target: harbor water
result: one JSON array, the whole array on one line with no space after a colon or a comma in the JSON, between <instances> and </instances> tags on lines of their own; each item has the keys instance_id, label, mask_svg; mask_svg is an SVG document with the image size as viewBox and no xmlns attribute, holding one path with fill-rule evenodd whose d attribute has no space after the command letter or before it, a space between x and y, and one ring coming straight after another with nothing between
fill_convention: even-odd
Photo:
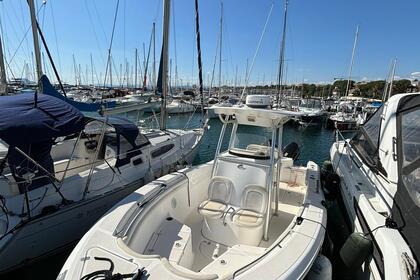
<instances>
[{"instance_id":1,"label":"harbor water","mask_svg":"<svg viewBox=\"0 0 420 280\"><path fill-rule=\"evenodd\" d=\"M321 166L324 161L329 159L329 150L335 138L334 131L326 129L323 125L312 125L305 127L298 126L291 123L286 123L283 132L283 146L295 141L300 146L300 155L296 163L298 165L304 165L311 160ZM68 248L65 252L45 258L37 262L31 263L19 269L1 277L1 279L18 279L22 280L31 279L55 279L72 248ZM194 162L195 165L213 160L222 124L218 119L211 119L208 123L208 129L199 148L199 152ZM328 228L334 228L334 232L330 233L330 237L334 242L339 244L343 242L345 237L348 233L345 227L338 204L331 204L328 216ZM188 114L173 115L169 116L167 124L168 128L184 128L187 123L187 128L200 127L203 123L201 113L196 113L192 116ZM351 279L350 275L343 273L342 264L332 259L334 267L334 279ZM156 119L151 116L144 115L144 118L149 118L140 122L148 125L156 123ZM133 121L137 121L138 114L132 114L124 115ZM222 146L227 147L227 139L224 140Z\"/></svg>"}]
</instances>

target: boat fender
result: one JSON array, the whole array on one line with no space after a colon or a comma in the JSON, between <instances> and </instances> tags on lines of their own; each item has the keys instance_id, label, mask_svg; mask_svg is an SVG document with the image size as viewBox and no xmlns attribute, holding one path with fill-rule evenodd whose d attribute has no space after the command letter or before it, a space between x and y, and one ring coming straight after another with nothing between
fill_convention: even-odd
<instances>
[{"instance_id":1,"label":"boat fender","mask_svg":"<svg viewBox=\"0 0 420 280\"><path fill-rule=\"evenodd\" d=\"M300 153L300 149L297 143L293 142L291 142L283 148L282 152L284 157L293 158L291 159L295 160L299 157Z\"/></svg>"},{"instance_id":2,"label":"boat fender","mask_svg":"<svg viewBox=\"0 0 420 280\"><path fill-rule=\"evenodd\" d=\"M322 255L318 255L308 273L305 279L308 280L328 280L332 279L332 265L330 261L326 256Z\"/></svg>"},{"instance_id":3,"label":"boat fender","mask_svg":"<svg viewBox=\"0 0 420 280\"><path fill-rule=\"evenodd\" d=\"M339 253L341 258L346 266L351 269L356 269L360 267L371 255L373 251L373 243L371 239L361 233L352 233L347 239Z\"/></svg>"},{"instance_id":4,"label":"boat fender","mask_svg":"<svg viewBox=\"0 0 420 280\"><path fill-rule=\"evenodd\" d=\"M329 258L333 257L334 253L334 244L329 235L327 231L326 232L322 246L322 254Z\"/></svg>"},{"instance_id":5,"label":"boat fender","mask_svg":"<svg viewBox=\"0 0 420 280\"><path fill-rule=\"evenodd\" d=\"M324 181L327 175L334 173L332 162L328 160L327 160L323 162L321 169L321 181Z\"/></svg>"},{"instance_id":6,"label":"boat fender","mask_svg":"<svg viewBox=\"0 0 420 280\"><path fill-rule=\"evenodd\" d=\"M7 232L8 228L8 222L2 219L0 219L0 236L2 236Z\"/></svg>"},{"instance_id":7,"label":"boat fender","mask_svg":"<svg viewBox=\"0 0 420 280\"><path fill-rule=\"evenodd\" d=\"M149 182L153 181L155 178L152 168L149 168L145 175L144 180L144 181L148 183Z\"/></svg>"},{"instance_id":8,"label":"boat fender","mask_svg":"<svg viewBox=\"0 0 420 280\"><path fill-rule=\"evenodd\" d=\"M330 173L325 177L323 186L324 194L326 199L331 201L336 199L339 194L340 181L340 177L336 174L334 173Z\"/></svg>"},{"instance_id":9,"label":"boat fender","mask_svg":"<svg viewBox=\"0 0 420 280\"><path fill-rule=\"evenodd\" d=\"M45 206L41 211L42 216L43 215L47 215L55 212L59 210L59 207L56 205L47 205L49 206Z\"/></svg>"}]
</instances>

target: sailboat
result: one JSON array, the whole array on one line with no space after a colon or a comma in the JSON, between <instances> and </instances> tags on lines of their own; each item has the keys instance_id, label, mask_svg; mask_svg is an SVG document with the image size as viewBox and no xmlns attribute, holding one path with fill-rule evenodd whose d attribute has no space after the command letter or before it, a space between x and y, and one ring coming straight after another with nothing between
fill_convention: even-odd
<instances>
[{"instance_id":1,"label":"sailboat","mask_svg":"<svg viewBox=\"0 0 420 280\"><path fill-rule=\"evenodd\" d=\"M354 111L352 105L349 111L347 102L342 102L338 107L338 113L331 115L327 121L327 127L338 129L342 131L354 130L357 127L358 119ZM359 26L357 26L354 41L351 60L348 79L346 88L345 97L348 97L349 92L350 88L351 77L354 60L358 39L359 33Z\"/></svg>"},{"instance_id":2,"label":"sailboat","mask_svg":"<svg viewBox=\"0 0 420 280\"><path fill-rule=\"evenodd\" d=\"M220 17L219 36L219 41L218 39L219 44L218 49L219 53L218 56L219 58L218 83L217 102L213 104L207 104L207 117L210 119L218 118L218 116L215 112L215 108L220 107L228 107L232 106L236 104L236 100L232 99L228 96L222 96L222 61L223 39L223 1L221 1ZM209 90L209 96L211 93L212 83ZM213 76L212 79L213 82Z\"/></svg>"},{"instance_id":3,"label":"sailboat","mask_svg":"<svg viewBox=\"0 0 420 280\"><path fill-rule=\"evenodd\" d=\"M175 170L177 166L191 163L195 156L201 137L201 131L170 130L166 131L143 131L125 118L113 117L96 119L84 117L77 109L58 99L47 95L22 94L15 96L1 97L1 111L0 138L8 144L8 152L2 162L0 181L0 194L2 198L0 214L0 272L12 269L43 256L56 253L77 241L90 226L115 203L144 184L164 174Z\"/></svg>"},{"instance_id":4,"label":"sailboat","mask_svg":"<svg viewBox=\"0 0 420 280\"><path fill-rule=\"evenodd\" d=\"M191 163L196 154L203 135L203 129L187 130L172 129L154 130L142 129L126 119L118 117L90 118L83 116L79 110L65 101L52 96L35 92L35 94L23 94L15 96L1 97L1 107L0 138L7 144L8 152L1 162L0 183L1 206L0 211L0 273L10 270L29 262L58 252L75 243L94 222L114 204L146 183L154 179Z\"/></svg>"}]
</instances>

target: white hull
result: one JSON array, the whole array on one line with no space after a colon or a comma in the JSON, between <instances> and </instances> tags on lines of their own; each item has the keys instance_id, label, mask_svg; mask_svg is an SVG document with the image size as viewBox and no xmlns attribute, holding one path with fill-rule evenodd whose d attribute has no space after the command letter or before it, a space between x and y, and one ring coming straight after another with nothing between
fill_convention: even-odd
<instances>
[{"instance_id":1,"label":"white hull","mask_svg":"<svg viewBox=\"0 0 420 280\"><path fill-rule=\"evenodd\" d=\"M0 249L0 271L3 273L8 270L12 270L24 264L59 252L71 246L80 239L87 230L110 208L116 203L142 185L142 180L129 186L124 186L111 192L65 208L58 211L52 214L32 221L26 224L14 233L13 237Z\"/></svg>"},{"instance_id":2,"label":"white hull","mask_svg":"<svg viewBox=\"0 0 420 280\"><path fill-rule=\"evenodd\" d=\"M168 114L176 114L191 113L195 111L195 107L192 104L184 103L173 102L173 103L167 105L166 110Z\"/></svg>"},{"instance_id":3,"label":"white hull","mask_svg":"<svg viewBox=\"0 0 420 280\"><path fill-rule=\"evenodd\" d=\"M80 241L63 266L58 279L79 279L86 275L109 269L109 262L113 263L114 273L130 274L145 269L148 279L304 279L321 250L326 228L326 210L323 204L323 194L320 188L320 174L318 165L310 161L306 167L294 166L292 158L283 158L273 144L268 146L248 142L246 147L235 146L241 140L248 139L249 135L234 134L229 143L230 151L220 152L220 148L228 123L224 121L214 161L167 175L144 186L122 201L101 218ZM251 123L265 129L271 129L271 138L281 146L280 133L283 123L289 118L289 113L251 108L220 108L215 111L228 117L235 115L232 131L238 131L239 125ZM256 143L270 143L262 135Z\"/></svg>"},{"instance_id":4,"label":"white hull","mask_svg":"<svg viewBox=\"0 0 420 280\"><path fill-rule=\"evenodd\" d=\"M372 230L385 224L385 217L381 214L389 211L381 200L381 195L373 190L377 188L381 191L385 191L379 186L384 186L388 183L381 177L373 173L357 156L354 152L352 153L353 161L349 155L350 151L343 147L344 142L339 142L339 147L334 143L331 148L330 155L334 170L340 177L340 190L343 201L353 232L362 233L367 233L367 227L361 225L365 222L360 219L365 220L369 229ZM407 280L408 278L405 265L401 258L404 253L408 254L412 257L410 249L407 244L399 233L397 229L383 228L378 228L375 233L375 239L377 243L376 251L383 255L383 261L380 257L373 258L368 262L367 266L362 266L365 275L372 279L391 279L396 279ZM356 213L356 207L361 210L359 214Z\"/></svg>"}]
</instances>

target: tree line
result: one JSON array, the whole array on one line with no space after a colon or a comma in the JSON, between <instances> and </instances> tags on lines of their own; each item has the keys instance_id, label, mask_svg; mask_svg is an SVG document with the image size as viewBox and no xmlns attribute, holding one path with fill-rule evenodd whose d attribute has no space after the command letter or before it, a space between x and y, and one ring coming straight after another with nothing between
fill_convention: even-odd
<instances>
[{"instance_id":1,"label":"tree line","mask_svg":"<svg viewBox=\"0 0 420 280\"><path fill-rule=\"evenodd\" d=\"M298 93L303 95L303 97L316 96L325 97L332 96L333 92L335 92L341 96L344 96L346 92L347 80L337 80L332 84L322 84L324 85L306 83L292 86L292 85L285 86L288 91L293 90ZM364 82L356 82L351 79L349 89L349 94L360 97L380 99L382 98L383 93L386 82L383 80ZM393 81L392 94L395 94L409 92L416 92L420 91L419 86L413 86L411 81L407 79L402 79ZM261 90L272 90L276 89L276 85L267 85L263 86L258 86L250 87L250 89Z\"/></svg>"}]
</instances>

